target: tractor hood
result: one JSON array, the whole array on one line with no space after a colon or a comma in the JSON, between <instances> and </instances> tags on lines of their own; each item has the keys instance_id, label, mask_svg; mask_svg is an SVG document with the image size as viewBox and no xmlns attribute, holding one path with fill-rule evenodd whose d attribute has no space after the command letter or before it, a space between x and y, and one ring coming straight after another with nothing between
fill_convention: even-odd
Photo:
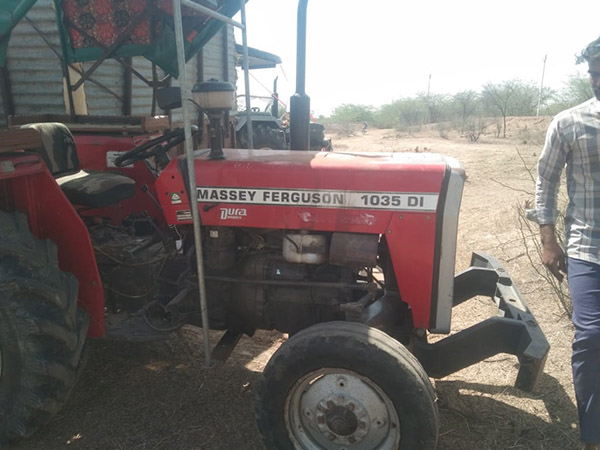
<instances>
[{"instance_id":1,"label":"tractor hood","mask_svg":"<svg viewBox=\"0 0 600 450\"><path fill-rule=\"evenodd\" d=\"M57 21L62 47L63 55L67 63L101 60L108 52L111 57L124 57L143 56L157 65L170 75L178 77L178 65L175 57L176 51L172 4L172 0L136 0L117 2L102 0L91 0L83 2L76 0L53 0L57 16ZM223 23L211 17L184 7L182 11L186 60L195 55L222 27ZM10 32L36 2L36 0L1 0L0 5L0 65L4 66ZM241 4L239 0L224 0L214 10L225 16L232 17L239 11ZM208 2L198 2L205 6Z\"/></svg>"}]
</instances>

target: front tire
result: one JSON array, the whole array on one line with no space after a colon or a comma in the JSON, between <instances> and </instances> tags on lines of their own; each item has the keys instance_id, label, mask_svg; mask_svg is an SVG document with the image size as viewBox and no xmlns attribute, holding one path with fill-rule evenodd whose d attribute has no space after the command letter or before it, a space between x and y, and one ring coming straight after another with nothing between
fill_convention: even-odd
<instances>
[{"instance_id":1,"label":"front tire","mask_svg":"<svg viewBox=\"0 0 600 450\"><path fill-rule=\"evenodd\" d=\"M438 415L434 392L426 373L413 355L397 341L381 331L359 323L329 322L310 327L293 336L279 348L266 366L262 380L258 388L257 410L258 426L268 450L339 450L343 449L378 450L433 450L437 444Z\"/></svg>"},{"instance_id":2,"label":"front tire","mask_svg":"<svg viewBox=\"0 0 600 450\"><path fill-rule=\"evenodd\" d=\"M48 240L37 239L29 230L26 216L20 213L11 214L0 212L0 446L13 439L30 435L60 410L66 401L83 366L82 351L88 324L88 316L77 308L78 281L73 275L62 272L58 266L57 249L55 244Z\"/></svg>"}]
</instances>

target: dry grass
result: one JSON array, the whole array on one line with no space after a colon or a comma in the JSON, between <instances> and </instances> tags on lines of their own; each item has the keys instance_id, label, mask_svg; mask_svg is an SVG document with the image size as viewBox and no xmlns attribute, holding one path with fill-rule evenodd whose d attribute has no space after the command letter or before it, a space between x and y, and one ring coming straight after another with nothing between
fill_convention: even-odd
<instances>
[{"instance_id":1,"label":"dry grass","mask_svg":"<svg viewBox=\"0 0 600 450\"><path fill-rule=\"evenodd\" d=\"M460 160L468 173L461 211L458 240L457 271L467 268L472 250L486 251L501 260L514 278L544 330L551 346L545 372L536 391L528 395L512 387L516 376L516 357L500 355L435 382L441 417L441 426L438 450L503 450L507 449L566 450L578 448L577 418L570 375L570 348L573 331L569 320L551 290L533 269L524 251L523 239L520 235L516 206L529 199L533 187L519 155L533 166L540 151L547 118L510 119L507 139L494 139L492 130L473 143L449 130L443 139L435 127L408 134L392 130L368 130L367 134L342 137L332 134L335 151L423 151L447 154ZM194 450L263 449L254 422L254 389L263 366L282 339L279 333L260 332L253 338L244 338L226 365L217 370L203 368L202 334L193 328L185 328L168 341L150 345L92 342L90 361L67 407L46 427L29 439L13 446L12 450L84 449L89 450ZM455 309L453 321L454 330L462 329L496 313L488 299L477 298ZM215 341L220 333L212 333Z\"/></svg>"}]
</instances>

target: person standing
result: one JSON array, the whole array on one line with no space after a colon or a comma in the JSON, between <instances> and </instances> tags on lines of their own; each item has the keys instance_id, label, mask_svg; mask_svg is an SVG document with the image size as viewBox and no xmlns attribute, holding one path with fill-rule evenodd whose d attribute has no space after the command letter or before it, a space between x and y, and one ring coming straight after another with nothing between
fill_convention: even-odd
<instances>
[{"instance_id":1,"label":"person standing","mask_svg":"<svg viewBox=\"0 0 600 450\"><path fill-rule=\"evenodd\" d=\"M577 59L577 63L586 61L595 97L579 105L559 113L549 126L544 147L538 162L535 208L528 211L528 218L539 224L542 247L542 262L560 282L567 273L573 308L572 317L575 329L572 357L573 380L580 423L580 438L587 450L600 450L600 37L587 46ZM568 204L565 216L566 254L557 241L554 224L557 217L557 196L561 174L566 165Z\"/></svg>"}]
</instances>

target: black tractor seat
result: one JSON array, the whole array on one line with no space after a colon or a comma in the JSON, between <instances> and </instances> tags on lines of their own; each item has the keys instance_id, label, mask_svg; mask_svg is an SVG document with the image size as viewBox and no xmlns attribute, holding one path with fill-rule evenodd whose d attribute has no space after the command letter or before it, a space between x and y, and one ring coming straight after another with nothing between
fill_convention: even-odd
<instances>
[{"instance_id":1,"label":"black tractor seat","mask_svg":"<svg viewBox=\"0 0 600 450\"><path fill-rule=\"evenodd\" d=\"M89 172L80 169L75 143L72 134L64 124L58 123L38 123L23 125L22 128L32 128L40 133L43 147L37 150L64 193L69 200L75 205L87 208L101 208L116 204L134 196L136 191L135 181L127 176L113 172Z\"/></svg>"},{"instance_id":2,"label":"black tractor seat","mask_svg":"<svg viewBox=\"0 0 600 450\"><path fill-rule=\"evenodd\" d=\"M57 182L66 196L73 204L91 208L101 208L115 204L134 196L136 189L135 181L128 177L117 173L109 172L87 172L82 170L74 174L56 178Z\"/></svg>"}]
</instances>

